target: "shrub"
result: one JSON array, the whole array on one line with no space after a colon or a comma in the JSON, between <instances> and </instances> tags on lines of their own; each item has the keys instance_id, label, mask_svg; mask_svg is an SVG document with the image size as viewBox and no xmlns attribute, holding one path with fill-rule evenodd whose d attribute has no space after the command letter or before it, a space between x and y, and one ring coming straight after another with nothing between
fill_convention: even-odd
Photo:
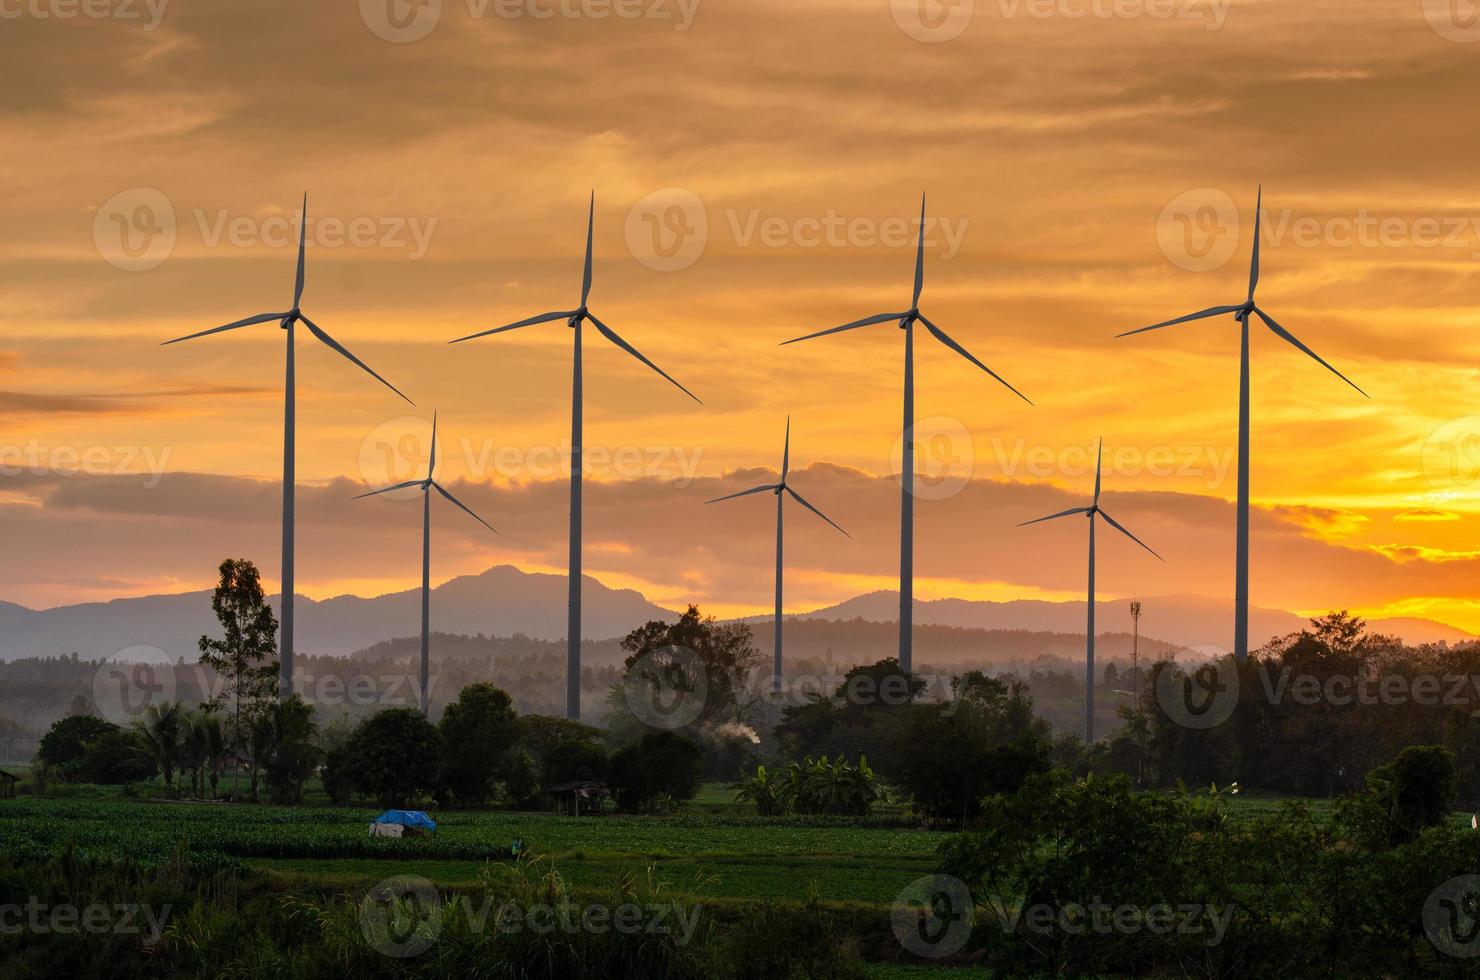
<instances>
[{"instance_id":1,"label":"shrub","mask_svg":"<svg viewBox=\"0 0 1480 980\"><path fill-rule=\"evenodd\" d=\"M618 807L631 813L649 809L659 798L666 797L675 802L683 802L693 798L699 790L703 768L703 753L696 743L673 732L664 731L646 734L641 740L618 751L611 759L608 780Z\"/></svg>"}]
</instances>

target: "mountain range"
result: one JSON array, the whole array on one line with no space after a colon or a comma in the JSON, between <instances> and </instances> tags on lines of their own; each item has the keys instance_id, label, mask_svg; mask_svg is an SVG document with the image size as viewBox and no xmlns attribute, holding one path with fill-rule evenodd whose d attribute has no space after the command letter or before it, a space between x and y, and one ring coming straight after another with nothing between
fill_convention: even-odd
<instances>
[{"instance_id":1,"label":"mountain range","mask_svg":"<svg viewBox=\"0 0 1480 980\"><path fill-rule=\"evenodd\" d=\"M0 660L75 653L87 660L106 657L132 646L155 646L173 657L195 658L201 635L217 632L208 590L180 594L137 597L36 610L0 601ZM439 633L510 636L520 634L545 641L563 638L566 621L566 579L561 575L524 572L503 564L479 574L453 578L432 590L433 626ZM413 589L369 598L347 595L316 601L300 595L296 608L297 649L308 654L345 655L387 639L414 635L419 627L419 590ZM1083 603L1022 600L999 602L942 599L915 602L915 624L980 630L1083 634ZM1144 597L1140 634L1179 647L1230 645L1231 603L1197 596ZM672 618L673 612L649 601L637 591L612 589L586 576L583 612L587 639L617 638L650 619ZM897 593L881 590L798 615L797 619L888 622L897 618ZM1473 641L1473 633L1424 619L1379 619L1369 624L1374 631L1396 634L1411 643ZM1300 629L1307 621L1293 612L1252 608L1250 630L1253 644ZM1106 632L1130 633L1131 620L1125 600L1097 603L1097 626ZM750 623L768 623L770 617L753 617Z\"/></svg>"}]
</instances>

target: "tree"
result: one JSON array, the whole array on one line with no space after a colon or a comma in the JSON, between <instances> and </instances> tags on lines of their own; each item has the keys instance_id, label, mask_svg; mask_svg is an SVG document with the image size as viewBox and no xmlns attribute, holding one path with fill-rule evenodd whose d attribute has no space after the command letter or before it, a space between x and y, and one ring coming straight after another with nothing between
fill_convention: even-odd
<instances>
[{"instance_id":1,"label":"tree","mask_svg":"<svg viewBox=\"0 0 1480 980\"><path fill-rule=\"evenodd\" d=\"M439 724L443 748L440 782L464 807L483 804L492 796L496 779L508 761L507 757L513 743L517 717L509 694L490 683L478 683L462 688L457 700L446 706Z\"/></svg>"},{"instance_id":2,"label":"tree","mask_svg":"<svg viewBox=\"0 0 1480 980\"><path fill-rule=\"evenodd\" d=\"M953 698L950 702L913 704L894 727L888 777L911 796L915 809L931 818L957 820L963 824L980 814L983 800L990 795L1016 791L1030 775L1048 770L1051 741L1049 725L1034 715L1032 698L1023 682L998 680L973 670L953 681Z\"/></svg>"},{"instance_id":3,"label":"tree","mask_svg":"<svg viewBox=\"0 0 1480 980\"><path fill-rule=\"evenodd\" d=\"M51 725L40 741L37 758L41 763L55 771L65 781L76 781L82 777L83 760L88 746L103 735L120 730L118 725L89 714L74 714L61 719Z\"/></svg>"},{"instance_id":4,"label":"tree","mask_svg":"<svg viewBox=\"0 0 1480 980\"><path fill-rule=\"evenodd\" d=\"M162 705L152 704L135 724L148 752L163 776L167 788L173 788L174 775L179 762L186 712L178 701Z\"/></svg>"},{"instance_id":5,"label":"tree","mask_svg":"<svg viewBox=\"0 0 1480 980\"><path fill-rule=\"evenodd\" d=\"M436 788L442 745L441 733L415 708L389 708L370 716L357 727L349 748L349 760L353 770L356 788L387 807L403 806L416 797L428 794Z\"/></svg>"},{"instance_id":6,"label":"tree","mask_svg":"<svg viewBox=\"0 0 1480 980\"><path fill-rule=\"evenodd\" d=\"M301 802L304 784L318 766L323 754L314 742L317 729L312 706L296 693L288 699L265 707L255 721L252 734L254 751L262 750L262 756L254 756L254 762L263 771L271 801L280 804L295 804ZM256 778L254 768L253 791L256 795Z\"/></svg>"},{"instance_id":7,"label":"tree","mask_svg":"<svg viewBox=\"0 0 1480 980\"><path fill-rule=\"evenodd\" d=\"M680 803L692 799L700 787L703 769L703 755L698 744L670 730L646 734L639 742L627 746L615 753L610 760L608 780L618 807L627 812L639 812L651 808L662 796Z\"/></svg>"},{"instance_id":8,"label":"tree","mask_svg":"<svg viewBox=\"0 0 1480 980\"><path fill-rule=\"evenodd\" d=\"M896 658L890 657L875 663L851 667L831 696L811 694L807 703L785 707L775 732L787 757L797 761L805 757L867 756L879 760L887 760L895 744L894 727L916 702L927 686L923 679L902 670Z\"/></svg>"},{"instance_id":9,"label":"tree","mask_svg":"<svg viewBox=\"0 0 1480 980\"><path fill-rule=\"evenodd\" d=\"M79 774L82 781L106 785L118 785L152 779L158 770L140 736L134 731L114 727L88 742L80 765Z\"/></svg>"},{"instance_id":10,"label":"tree","mask_svg":"<svg viewBox=\"0 0 1480 980\"><path fill-rule=\"evenodd\" d=\"M553 746L545 753L542 784L546 787L572 782L596 782L606 778L609 762L607 753L601 746L584 741L566 741Z\"/></svg>"},{"instance_id":11,"label":"tree","mask_svg":"<svg viewBox=\"0 0 1480 980\"><path fill-rule=\"evenodd\" d=\"M729 722L748 723L763 693L752 683L754 671L762 664L762 656L753 644L749 626L742 623L720 624L712 617L703 617L696 606L690 606L676 622L651 621L629 633L620 643L628 655L623 663L626 687L645 683L654 689L657 698L660 691L704 692L703 708L689 728L701 728ZM612 705L617 709L612 728L620 735L642 730L641 723L630 714L623 691L613 691Z\"/></svg>"},{"instance_id":12,"label":"tree","mask_svg":"<svg viewBox=\"0 0 1480 980\"><path fill-rule=\"evenodd\" d=\"M241 756L243 739L243 713L250 715L275 697L279 670L276 663L278 622L265 598L256 566L248 560L227 558L219 566L219 582L213 594L212 607L225 635L219 640L203 634L199 641L200 663L212 669L226 684L204 704L209 710L231 710L233 722L230 742L236 755Z\"/></svg>"}]
</instances>

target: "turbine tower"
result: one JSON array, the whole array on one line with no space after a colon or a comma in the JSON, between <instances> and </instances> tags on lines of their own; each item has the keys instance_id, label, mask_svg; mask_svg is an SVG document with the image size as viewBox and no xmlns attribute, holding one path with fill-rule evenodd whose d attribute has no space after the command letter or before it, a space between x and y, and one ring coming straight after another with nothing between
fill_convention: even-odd
<instances>
[{"instance_id":1,"label":"turbine tower","mask_svg":"<svg viewBox=\"0 0 1480 980\"><path fill-rule=\"evenodd\" d=\"M1089 522L1089 541L1087 607L1085 744L1089 746L1094 743L1094 719L1093 714L1095 674L1095 574L1096 570L1095 533L1095 518L1100 517L1161 561L1161 556L1141 541L1100 507L1099 502L1101 490L1101 462L1103 439L1097 458L1093 503L1088 507L1073 508L1051 515L1022 523L1020 527L1078 514L1086 515Z\"/></svg>"},{"instance_id":2,"label":"turbine tower","mask_svg":"<svg viewBox=\"0 0 1480 980\"><path fill-rule=\"evenodd\" d=\"M700 400L596 317L586 306L592 283L592 252L594 221L594 191L588 213L588 228L580 305L574 310L547 312L513 323L458 338L452 344L564 318L573 332L573 356L570 521L569 543L567 661L567 718L577 721L580 717L581 609L582 432L583 428L582 324L588 320L603 337L663 377L696 402Z\"/></svg>"},{"instance_id":3,"label":"turbine tower","mask_svg":"<svg viewBox=\"0 0 1480 980\"><path fill-rule=\"evenodd\" d=\"M912 669L914 448L914 327L919 322L937 340L985 372L1026 402L1033 404L1024 395L989 368L927 318L918 308L923 286L923 242L925 219L925 197L923 193L912 300L909 310L896 313L882 313L784 342L782 346L832 334L896 320L905 335L901 483L901 523L899 643L899 661L901 669L907 672Z\"/></svg>"},{"instance_id":4,"label":"turbine tower","mask_svg":"<svg viewBox=\"0 0 1480 980\"><path fill-rule=\"evenodd\" d=\"M1250 417L1250 316L1257 316L1270 331L1322 365L1365 397L1364 391L1281 325L1256 304L1255 293L1260 278L1260 234L1262 210L1262 184L1256 199L1256 214L1247 297L1241 304L1218 306L1119 334L1123 337L1209 317L1231 314L1241 327L1240 395L1238 449L1234 655L1240 663L1247 657L1248 647Z\"/></svg>"},{"instance_id":5,"label":"turbine tower","mask_svg":"<svg viewBox=\"0 0 1480 980\"><path fill-rule=\"evenodd\" d=\"M782 464L779 483L763 485L708 501L712 503L765 492L773 492L777 498L776 521L776 552L773 686L779 694L782 684L783 535L783 511L784 495L789 494L799 503L842 533L851 538L848 533L800 495L787 482L789 467L789 434L790 420L788 416Z\"/></svg>"},{"instance_id":6,"label":"turbine tower","mask_svg":"<svg viewBox=\"0 0 1480 980\"><path fill-rule=\"evenodd\" d=\"M287 312L261 314L164 342L168 345L266 322L277 321L285 332L286 348L283 473L282 480L282 591L280 625L280 665L279 700L287 700L293 694L294 628L294 537L295 523L294 500L295 463L295 324L302 323L315 338L356 365L411 404L411 400L313 322L300 308L305 280L306 192L304 196L292 307Z\"/></svg>"},{"instance_id":7,"label":"turbine tower","mask_svg":"<svg viewBox=\"0 0 1480 980\"><path fill-rule=\"evenodd\" d=\"M437 416L434 412L428 473L424 480L411 480L359 495L353 499L375 496L417 486L423 495L423 531L420 664L420 707L424 717L429 714L430 558L430 490L434 489L443 497L495 533L495 529L455 497L434 478L437 452Z\"/></svg>"}]
</instances>

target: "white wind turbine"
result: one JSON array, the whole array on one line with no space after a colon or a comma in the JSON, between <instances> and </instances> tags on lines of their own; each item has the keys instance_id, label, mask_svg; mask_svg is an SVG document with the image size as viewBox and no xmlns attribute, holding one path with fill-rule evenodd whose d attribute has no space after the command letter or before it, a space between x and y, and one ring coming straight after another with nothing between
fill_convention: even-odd
<instances>
[{"instance_id":1,"label":"white wind turbine","mask_svg":"<svg viewBox=\"0 0 1480 980\"><path fill-rule=\"evenodd\" d=\"M434 411L430 456L427 477L423 480L407 481L359 495L354 500L379 495L418 486L423 496L423 532L420 663L420 696L422 713L425 717L429 712L430 560L430 491L434 489L442 496L494 533L499 533L434 479L437 451L437 416Z\"/></svg>"},{"instance_id":2,"label":"white wind turbine","mask_svg":"<svg viewBox=\"0 0 1480 980\"><path fill-rule=\"evenodd\" d=\"M911 307L904 312L879 314L784 342L782 346L827 335L896 320L905 335L901 484L901 528L899 642L899 661L901 669L908 672L912 667L913 555L914 449L914 370L913 363L914 325L920 322L934 338L966 359L1030 404L1029 399L999 376L933 323L918 309L923 286L923 242L925 219L925 198L923 193Z\"/></svg>"},{"instance_id":3,"label":"white wind turbine","mask_svg":"<svg viewBox=\"0 0 1480 980\"><path fill-rule=\"evenodd\" d=\"M851 537L848 533L800 495L787 482L789 471L789 433L790 421L788 416L782 464L778 483L763 485L708 501L713 503L759 493L769 492L774 493L777 499L776 520L776 551L773 685L778 692L782 682L782 618L783 596L783 513L784 495L789 494L799 503L845 535Z\"/></svg>"},{"instance_id":4,"label":"white wind turbine","mask_svg":"<svg viewBox=\"0 0 1480 980\"><path fill-rule=\"evenodd\" d=\"M455 343L564 318L573 332L574 347L572 396L571 483L568 586L567 673L567 717L577 721L580 716L581 612L581 559L583 387L582 374L582 324L588 320L603 337L657 373L696 401L700 400L601 321L587 307L592 281L592 252L594 221L594 191L588 214L588 229L580 305L574 310L547 312L516 322L456 339Z\"/></svg>"},{"instance_id":5,"label":"white wind turbine","mask_svg":"<svg viewBox=\"0 0 1480 980\"><path fill-rule=\"evenodd\" d=\"M1095 540L1095 517L1100 517L1160 560L1161 556L1142 542L1100 507L1099 502L1101 490L1101 460L1103 440L1097 458L1093 503L1088 507L1073 508L1051 515L1022 523L1020 527L1082 513L1087 516L1089 529L1086 662L1086 697L1085 744L1091 746L1094 742L1094 721L1093 717L1095 670L1095 581L1096 563Z\"/></svg>"},{"instance_id":6,"label":"white wind turbine","mask_svg":"<svg viewBox=\"0 0 1480 980\"><path fill-rule=\"evenodd\" d=\"M1250 315L1257 316L1269 330L1322 365L1365 397L1366 393L1277 322L1255 303L1255 293L1260 274L1260 234L1262 210L1262 184L1258 192L1248 289L1245 301L1239 304L1214 307L1117 335L1124 337L1199 319L1229 314L1241 325L1241 347L1238 458L1234 653L1237 660L1245 660L1248 650L1249 527L1250 421Z\"/></svg>"},{"instance_id":7,"label":"white wind turbine","mask_svg":"<svg viewBox=\"0 0 1480 980\"><path fill-rule=\"evenodd\" d=\"M410 404L411 400L314 323L300 308L305 279L306 193L304 194L295 282L292 306L287 312L263 313L165 342L166 345L267 322L278 321L285 332L286 354L284 428L284 452L282 486L282 591L280 623L280 666L279 695L284 701L293 694L294 626L294 547L295 415L295 325L301 322L315 338L365 371Z\"/></svg>"}]
</instances>

